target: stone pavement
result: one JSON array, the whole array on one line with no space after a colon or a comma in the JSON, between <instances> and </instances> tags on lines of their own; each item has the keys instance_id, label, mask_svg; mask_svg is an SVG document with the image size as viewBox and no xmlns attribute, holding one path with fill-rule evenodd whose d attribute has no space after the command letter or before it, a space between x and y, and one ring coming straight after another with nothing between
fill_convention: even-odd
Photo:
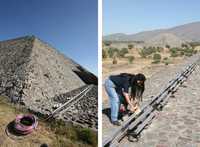
<instances>
[{"instance_id":1,"label":"stone pavement","mask_svg":"<svg viewBox=\"0 0 200 147\"><path fill-rule=\"evenodd\" d=\"M199 87L200 81L200 67L197 67L197 69L189 78L178 90L175 94L175 97L170 98L168 103L161 112L158 113L150 126L141 133L141 137L138 142L134 143L130 142L126 139L121 142L120 147L200 147L200 85Z\"/></svg>"},{"instance_id":2,"label":"stone pavement","mask_svg":"<svg viewBox=\"0 0 200 147\"><path fill-rule=\"evenodd\" d=\"M153 120L153 122L147 130L144 130L141 135L139 142L136 143L131 143L127 141L126 137L125 139L123 139L120 146L122 146L122 147L159 147L163 146L163 147L176 147L176 144L177 144L177 147L179 147L181 145L181 141L185 139L184 136L182 137L179 136L179 133L176 133L177 132L177 129L180 129L180 124L178 123L180 121L182 124L184 121L183 120L187 121L188 119L184 119L190 117L191 114L185 114L183 118L181 114L179 117L178 116L179 114L178 112L182 110L183 112L189 111L190 112L188 108L190 108L190 103L188 102L188 103L184 102L181 98L183 97L181 96L181 98L180 99L178 95L179 93L186 97L187 94L191 97L191 95L194 96L193 93L191 94L192 91L188 89L186 89L190 87L188 86L189 83L190 85L194 83L190 83L195 81L191 81L191 79L188 79L188 82L183 85L187 85L188 87L187 88L180 88L176 94L176 99L171 98L170 101L165 107L163 111L157 115L157 117ZM197 58L194 57L183 62L183 63L178 65L167 66L167 70L166 70L166 67L164 67L160 69L160 72L158 72L152 75L152 77L148 79L147 78L146 89L144 94L144 103L146 103L147 101L151 100L151 96L158 94L161 91L162 88L164 88L167 85L168 82L177 76L175 77L177 73L181 72L185 66L189 63L192 63ZM117 128L110 124L108 117L106 115L103 114L103 140L108 137ZM165 131L172 130L172 132L170 132L169 136L172 136L172 138L175 138L175 136L178 136L179 137L179 142L174 142L174 144L173 143L168 137L166 137L167 132ZM103 103L103 107L105 109L109 107L108 102L105 101L105 102ZM191 78L198 78L198 76L196 76L196 74L200 74L199 72L194 72L191 76L194 76L195 75L195 77L191 77ZM171 120L174 125L179 124L175 127L176 129L173 128L171 125L168 125ZM194 111L197 111L199 107L196 107L197 105L195 105L194 109L197 109L197 110ZM188 110L183 110L183 108L187 107ZM196 143L193 144L196 145L198 144L198 141L196 140ZM196 86L196 88L198 88L198 82ZM187 93L186 91L188 90L188 91L191 91L191 92ZM185 133L188 132L188 130L185 130L186 132ZM172 118L175 119L172 121ZM200 81L200 77L199 77L199 81ZM198 102L194 102L194 104ZM171 114L171 110L173 113ZM183 90L186 90L186 91L183 91ZM178 119L175 118L178 117ZM198 91L198 89L196 91ZM185 98L187 100L187 98ZM177 104L175 102L177 102ZM181 105L181 103L183 104ZM185 106L184 104L186 104ZM180 106L182 106L181 108ZM178 108L179 106L180 108ZM176 112L176 110L178 111ZM180 114L182 113L180 112ZM195 114L197 114L196 112ZM200 120L200 118L198 118ZM198 122L200 122L199 120ZM153 130L153 128L155 129ZM160 129L160 131L158 129ZM198 134L196 134L198 136ZM185 143L184 145L186 145ZM192 147L191 145L190 147ZM173 102L173 105L172 105ZM172 145L171 142L172 142ZM196 147L196 146L193 146ZM169 111L170 110L170 112ZM199 127L200 128L200 126Z\"/></svg>"}]
</instances>

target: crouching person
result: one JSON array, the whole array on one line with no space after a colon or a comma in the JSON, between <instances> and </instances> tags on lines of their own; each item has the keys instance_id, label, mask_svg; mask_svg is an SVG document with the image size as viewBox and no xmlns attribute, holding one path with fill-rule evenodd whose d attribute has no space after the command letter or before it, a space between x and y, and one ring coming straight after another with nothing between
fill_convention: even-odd
<instances>
[{"instance_id":1,"label":"crouching person","mask_svg":"<svg viewBox=\"0 0 200 147\"><path fill-rule=\"evenodd\" d=\"M119 111L123 109L126 110L128 105L130 111L134 113L138 108L138 102L141 101L142 101L142 95L144 91L144 83L146 79L144 75L143 74L139 74L133 75L135 74L121 73L123 74L115 75L111 75L105 82L105 89L109 97L110 104L111 108L111 123L114 125L120 126L121 125L118 119ZM129 96L129 87L131 89L131 93ZM136 100L136 97L140 99Z\"/></svg>"}]
</instances>

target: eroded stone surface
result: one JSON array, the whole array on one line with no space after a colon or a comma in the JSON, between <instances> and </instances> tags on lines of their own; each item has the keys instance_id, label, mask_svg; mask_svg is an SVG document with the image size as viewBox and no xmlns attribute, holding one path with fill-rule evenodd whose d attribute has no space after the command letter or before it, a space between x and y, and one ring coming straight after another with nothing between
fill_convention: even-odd
<instances>
[{"instance_id":1,"label":"eroded stone surface","mask_svg":"<svg viewBox=\"0 0 200 147\"><path fill-rule=\"evenodd\" d=\"M199 67L184 84L179 88L177 93L174 94L175 97L171 97L169 102L164 108L164 110L157 114L152 123L148 128L141 133L141 137L137 143L132 143L127 140L127 138L123 139L119 147L155 147L160 146L175 147L180 146L184 147L190 145L191 146L198 147L198 140L194 141L194 137L191 137L194 132L200 129L200 121L198 113L199 113L199 104L200 100L198 95L200 94L199 91L200 90L198 84L200 82L200 71ZM177 65L169 66L160 69L160 72L155 73L147 80L146 85L146 89L144 95L144 103L148 102L151 98L151 96L157 95L169 82L171 80L176 77L177 74L183 71L184 67L186 67L189 63L193 63L198 57L197 55L186 60L181 64ZM117 127L112 126L107 116L103 114L103 140L111 135ZM106 100L103 105L103 108L109 108L109 104ZM199 82L197 80L199 77Z\"/></svg>"},{"instance_id":2,"label":"eroded stone surface","mask_svg":"<svg viewBox=\"0 0 200 147\"><path fill-rule=\"evenodd\" d=\"M12 102L19 103L23 105L27 108L43 115L49 115L54 109L52 108L56 105L61 105L65 102L70 99L79 92L86 87L91 84L97 85L97 77L82 67L71 59L58 52L55 48L33 36L27 36L19 38L0 42L0 94L9 98ZM94 95L90 95L89 97L83 97L89 101L85 101L86 105L94 104L95 103L94 107L86 107L84 112L97 112L97 86L92 89Z\"/></svg>"},{"instance_id":3,"label":"eroded stone surface","mask_svg":"<svg viewBox=\"0 0 200 147\"><path fill-rule=\"evenodd\" d=\"M196 70L188 79L184 84L187 85L187 88L180 88L175 94L175 98L170 98L168 104L164 107L163 111L159 112L159 113L153 121L149 128L145 130L141 133L141 137L138 143L130 143L126 139L122 141L122 146L133 147L143 146L144 147L155 147L159 146L180 147L199 147L200 137L200 120L199 116L200 112L199 108L200 102L200 96L199 98L200 90L199 84L200 82L200 67L198 66Z\"/></svg>"}]
</instances>

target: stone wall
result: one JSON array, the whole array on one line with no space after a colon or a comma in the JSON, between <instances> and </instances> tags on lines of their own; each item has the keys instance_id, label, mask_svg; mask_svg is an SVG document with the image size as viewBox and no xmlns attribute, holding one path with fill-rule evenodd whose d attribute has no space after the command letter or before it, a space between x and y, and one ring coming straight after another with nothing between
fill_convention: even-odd
<instances>
[{"instance_id":1,"label":"stone wall","mask_svg":"<svg viewBox=\"0 0 200 147\"><path fill-rule=\"evenodd\" d=\"M0 94L8 97L12 100L17 100L22 97L23 93L23 89L27 87L26 81L28 77L27 65L28 65L31 59L30 60L30 55L32 51L33 42L33 38L29 37L25 37L27 38L21 38L13 40L3 41L5 42L0 42Z\"/></svg>"},{"instance_id":2,"label":"stone wall","mask_svg":"<svg viewBox=\"0 0 200 147\"><path fill-rule=\"evenodd\" d=\"M72 98L78 93L85 88L89 86L89 84L97 84L97 77L82 67L71 59L58 52L55 48L33 36L27 36L19 38L0 42L0 94L9 98L12 102L19 103L23 105L30 110L35 112L44 116L50 115L56 108L56 107L61 105ZM85 116L88 122L91 118L91 124L87 127L97 127L97 104L98 100L97 91L97 86L93 86L92 90L79 102L81 106L85 107L83 112L87 113L82 116ZM82 114L84 113L79 110L79 104L76 104L76 108L72 108L75 109ZM78 114L74 114L77 119L83 119ZM73 121L73 119L69 119L66 121ZM91 114L93 116L88 116Z\"/></svg>"}]
</instances>

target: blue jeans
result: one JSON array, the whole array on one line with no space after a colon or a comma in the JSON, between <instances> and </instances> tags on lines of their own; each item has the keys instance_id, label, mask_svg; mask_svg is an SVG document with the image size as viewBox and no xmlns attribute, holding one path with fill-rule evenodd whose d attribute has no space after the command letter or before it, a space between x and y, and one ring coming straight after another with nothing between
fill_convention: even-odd
<instances>
[{"instance_id":1,"label":"blue jeans","mask_svg":"<svg viewBox=\"0 0 200 147\"><path fill-rule=\"evenodd\" d=\"M109 97L111 109L111 121L116 121L118 120L118 116L120 101L119 96L116 91L115 88L116 87L114 83L108 78L107 80L106 78L105 85L105 89Z\"/></svg>"}]
</instances>

